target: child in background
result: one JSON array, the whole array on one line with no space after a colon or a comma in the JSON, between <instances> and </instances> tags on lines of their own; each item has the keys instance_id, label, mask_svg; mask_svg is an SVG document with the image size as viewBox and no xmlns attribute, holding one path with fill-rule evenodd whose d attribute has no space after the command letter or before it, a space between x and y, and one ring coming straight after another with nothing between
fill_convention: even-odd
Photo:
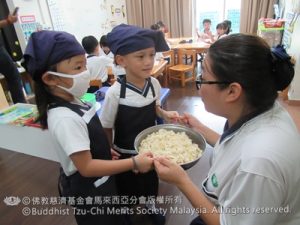
<instances>
[{"instance_id":1,"label":"child in background","mask_svg":"<svg viewBox=\"0 0 300 225\"><path fill-rule=\"evenodd\" d=\"M217 23L216 29L217 31L216 40L220 39L227 36L228 27L227 23L223 22L218 24Z\"/></svg>"},{"instance_id":2,"label":"child in background","mask_svg":"<svg viewBox=\"0 0 300 225\"><path fill-rule=\"evenodd\" d=\"M99 56L100 47L97 39L93 36L87 36L82 39L82 45L88 55L87 56L87 67L89 71L91 76L90 80L101 80L102 86L111 86L107 71L109 71L107 67L112 66L113 62L114 61L110 58L103 56ZM99 89L99 86L91 86L88 90L89 93L93 93Z\"/></svg>"},{"instance_id":3,"label":"child in background","mask_svg":"<svg viewBox=\"0 0 300 225\"><path fill-rule=\"evenodd\" d=\"M114 62L114 55L110 50L107 43L107 35L103 35L100 39L99 43L101 48L100 49L100 56L104 56L109 58L113 60ZM126 73L124 69L120 66L114 63L110 66L112 67L112 72L116 77L119 76L124 75Z\"/></svg>"},{"instance_id":4,"label":"child in background","mask_svg":"<svg viewBox=\"0 0 300 225\"><path fill-rule=\"evenodd\" d=\"M211 36L211 39L206 39L205 42L211 43L211 44L220 39L227 36L227 34L226 33L228 28L226 23L224 22L217 24L216 29L216 34L215 36Z\"/></svg>"},{"instance_id":5,"label":"child in background","mask_svg":"<svg viewBox=\"0 0 300 225\"><path fill-rule=\"evenodd\" d=\"M176 119L180 116L176 111L165 111L160 106L160 85L157 79L153 78L150 74L154 63L154 59L156 51L162 52L169 49L162 32L138 27L129 25L122 24L117 26L108 34L107 38L110 49L114 53L116 62L126 69L126 75L121 78L110 87L106 95L101 114L100 119L112 143L113 148L121 155L119 159L126 159L134 156L138 153L134 149L134 141L136 136L143 130L156 124L156 117L158 116L168 121ZM125 172L117 176L117 188L120 195L139 198L141 196L149 197L150 196L156 196L158 192L158 178L154 170L145 174L136 174L132 172ZM162 220L157 222L158 217L154 213L151 217L155 224L164 224L164 218L159 218Z\"/></svg>"},{"instance_id":6,"label":"child in background","mask_svg":"<svg viewBox=\"0 0 300 225\"><path fill-rule=\"evenodd\" d=\"M225 32L227 35L232 31L231 26L232 26L232 22L229 20L224 20L223 23L225 23L227 26L226 32Z\"/></svg>"},{"instance_id":7,"label":"child in background","mask_svg":"<svg viewBox=\"0 0 300 225\"><path fill-rule=\"evenodd\" d=\"M155 60L158 61L163 60L164 58L163 53L161 52L156 52L155 56ZM159 28L161 27L157 24L154 24L150 26L150 27L151 30L160 31L158 30L163 31Z\"/></svg>"},{"instance_id":8,"label":"child in background","mask_svg":"<svg viewBox=\"0 0 300 225\"><path fill-rule=\"evenodd\" d=\"M114 59L114 54L111 52L109 46L108 48L107 39L107 35L103 35L103 37L102 35L99 42L100 46L100 56L104 56L108 57L112 59Z\"/></svg>"},{"instance_id":9,"label":"child in background","mask_svg":"<svg viewBox=\"0 0 300 225\"><path fill-rule=\"evenodd\" d=\"M163 33L165 37L166 38L170 38L170 35L169 30L165 23L164 24L161 20L156 23L160 28L160 29Z\"/></svg>"},{"instance_id":10,"label":"child in background","mask_svg":"<svg viewBox=\"0 0 300 225\"><path fill-rule=\"evenodd\" d=\"M71 205L76 208L75 217L78 225L97 225L101 224L110 225L124 224L124 219L122 215L108 215L106 207L119 207L118 205L108 204L101 204L95 200L104 196L116 196L117 194L115 183L115 174L130 170L145 172L149 171L153 164L153 159L151 153L135 156L134 158L121 160L112 160L112 157L118 158L118 154L112 151L94 107L90 107L79 100L86 91L89 86L89 72L86 67L86 62L85 51L77 41L74 36L65 32L47 31L41 31L32 34L28 42L24 55L24 66L35 82L35 91L36 101L39 112L39 118L43 129L48 128L50 132L61 148L56 149L61 166L61 171L59 182L61 194L68 199L75 199L75 203ZM102 213L94 213L98 208ZM86 201L86 198L91 198L92 202ZM79 209L81 213L76 213ZM79 201L81 198L83 202Z\"/></svg>"},{"instance_id":11,"label":"child in background","mask_svg":"<svg viewBox=\"0 0 300 225\"><path fill-rule=\"evenodd\" d=\"M196 31L198 38L205 39L209 39L213 36L210 28L211 26L211 20L209 19L205 19L202 21L203 27L203 31L201 32L200 33L197 27Z\"/></svg>"}]
</instances>

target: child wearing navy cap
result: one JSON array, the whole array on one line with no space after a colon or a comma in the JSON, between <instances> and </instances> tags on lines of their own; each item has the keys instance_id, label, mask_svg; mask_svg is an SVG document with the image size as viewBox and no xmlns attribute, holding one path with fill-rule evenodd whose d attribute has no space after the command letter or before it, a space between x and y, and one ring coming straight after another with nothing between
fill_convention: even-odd
<instances>
[{"instance_id":1,"label":"child wearing navy cap","mask_svg":"<svg viewBox=\"0 0 300 225\"><path fill-rule=\"evenodd\" d=\"M118 158L118 154L111 151L110 146L94 107L87 106L79 100L89 87L89 73L86 67L85 51L73 36L65 32L41 31L32 34L30 38L24 54L24 65L35 81L35 87L36 101L39 112L39 118L43 129L48 128L60 147L57 152L61 166L61 173L59 179L60 192L68 201L74 199L74 214L78 225L109 225L124 224L124 219L122 215L110 215L106 212L108 207L120 207L108 202L101 204L102 198L117 196L114 174L134 169L140 172L146 172L150 170L153 164L153 159L151 153L139 155L132 159L112 160L113 156Z\"/></svg>"},{"instance_id":2,"label":"child wearing navy cap","mask_svg":"<svg viewBox=\"0 0 300 225\"><path fill-rule=\"evenodd\" d=\"M157 115L167 121L176 120L180 115L175 111L165 111L160 106L160 85L157 79L151 77L151 73L154 63L154 59L156 51L161 52L169 49L162 32L129 25L121 24L113 29L107 36L108 45L115 56L115 62L125 68L126 75L118 79L107 91L101 114L100 119L112 143L113 148L119 152L121 160L135 156L137 153L134 149L134 140L138 133L147 128L156 124ZM155 170L144 174L136 174L132 172L127 172L117 175L116 179L118 191L121 196L126 196L138 198L142 196L156 196L158 192L158 179ZM156 220L156 224L164 224L164 219L158 223Z\"/></svg>"}]
</instances>

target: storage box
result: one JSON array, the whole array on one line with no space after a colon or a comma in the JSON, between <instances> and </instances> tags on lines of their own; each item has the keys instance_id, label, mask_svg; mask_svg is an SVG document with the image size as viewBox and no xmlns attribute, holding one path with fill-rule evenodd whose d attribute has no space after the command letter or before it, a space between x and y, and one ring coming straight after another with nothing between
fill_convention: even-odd
<instances>
[{"instance_id":1,"label":"storage box","mask_svg":"<svg viewBox=\"0 0 300 225\"><path fill-rule=\"evenodd\" d=\"M2 121L7 121L8 123L4 124L0 124L0 131L1 135L0 142L0 148L14 151L38 157L49 160L58 161L58 158L56 152L58 148L60 148L59 144L54 140L48 130L42 130L41 128L22 126L18 126L13 123L14 116L4 116L9 114L10 111L13 112L15 108L24 109L23 113L29 113L30 109L34 109L37 107L35 105L19 103L0 111L1 115L5 117Z\"/></svg>"},{"instance_id":2,"label":"storage box","mask_svg":"<svg viewBox=\"0 0 300 225\"><path fill-rule=\"evenodd\" d=\"M31 104L18 103L16 104L11 106L7 108L0 111L0 124L7 124L24 125L26 122L27 121L37 117L38 114L36 106Z\"/></svg>"}]
</instances>

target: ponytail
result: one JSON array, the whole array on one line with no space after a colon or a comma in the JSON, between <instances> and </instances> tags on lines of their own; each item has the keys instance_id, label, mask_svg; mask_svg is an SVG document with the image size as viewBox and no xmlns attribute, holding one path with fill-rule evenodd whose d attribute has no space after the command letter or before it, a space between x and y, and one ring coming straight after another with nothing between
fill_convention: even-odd
<instances>
[{"instance_id":1,"label":"ponytail","mask_svg":"<svg viewBox=\"0 0 300 225\"><path fill-rule=\"evenodd\" d=\"M50 102L51 96L52 96L47 89L48 89L46 85L41 81L35 81L34 83L35 97L39 115L38 119L42 127L42 129L46 129L48 128L47 119L47 115L48 105Z\"/></svg>"}]
</instances>

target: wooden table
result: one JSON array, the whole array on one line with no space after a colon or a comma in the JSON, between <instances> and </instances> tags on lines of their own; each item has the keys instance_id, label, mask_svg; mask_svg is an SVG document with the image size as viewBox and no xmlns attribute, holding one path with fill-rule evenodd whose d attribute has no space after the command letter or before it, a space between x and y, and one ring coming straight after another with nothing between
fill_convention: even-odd
<instances>
[{"instance_id":1,"label":"wooden table","mask_svg":"<svg viewBox=\"0 0 300 225\"><path fill-rule=\"evenodd\" d=\"M152 76L156 78L163 73L164 70L168 62L165 60L161 60L159 61L155 61L155 63L153 67L151 72L151 76Z\"/></svg>"},{"instance_id":2,"label":"wooden table","mask_svg":"<svg viewBox=\"0 0 300 225\"><path fill-rule=\"evenodd\" d=\"M165 60L161 60L159 61L155 61L155 63L153 67L151 72L151 76L156 77L158 77L164 70L167 64L167 61ZM111 67L107 67L108 75L113 75L112 69Z\"/></svg>"},{"instance_id":3,"label":"wooden table","mask_svg":"<svg viewBox=\"0 0 300 225\"><path fill-rule=\"evenodd\" d=\"M206 53L209 48L211 44L205 42L200 39L184 38L172 38L168 39L169 44L170 42L171 48L172 49L191 49L196 50L196 52L197 54ZM182 40L188 41L192 40L192 42L190 44L189 42L180 44L179 42L184 41Z\"/></svg>"}]
</instances>

